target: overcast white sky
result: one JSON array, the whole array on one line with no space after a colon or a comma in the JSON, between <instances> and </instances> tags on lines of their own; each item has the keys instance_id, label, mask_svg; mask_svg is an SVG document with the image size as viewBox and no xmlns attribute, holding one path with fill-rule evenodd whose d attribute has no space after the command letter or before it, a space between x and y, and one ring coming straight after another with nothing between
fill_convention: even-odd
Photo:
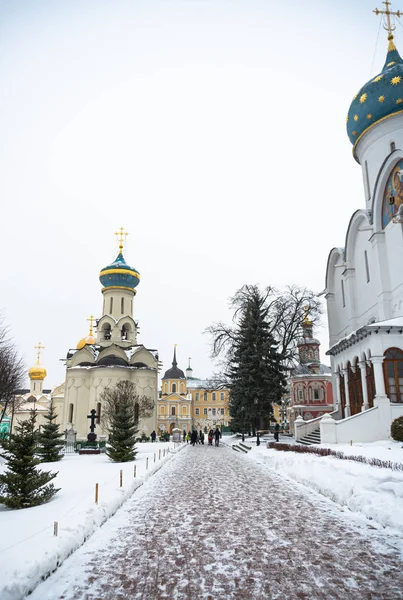
<instances>
[{"instance_id":1,"label":"overcast white sky","mask_svg":"<svg viewBox=\"0 0 403 600\"><path fill-rule=\"evenodd\" d=\"M141 274L134 315L140 322L140 343L159 350L165 369L171 365L173 343L178 343L178 362L184 370L191 355L195 376L206 377L215 370L209 357L209 341L202 331L214 321L229 320L228 299L244 282L279 286L294 283L322 291L328 254L332 247L343 245L350 214L364 205L360 166L353 160L345 128L345 116L354 93L383 65L387 47L386 34L381 30L378 42L379 18L373 14L374 0L339 1L203 0L0 0L0 175L2 267L0 305L28 368L35 363L34 345L40 340L45 346L42 361L48 372L46 388L64 381L64 366L60 360L88 331L87 316L101 316L102 298L98 272L118 254L113 232L122 225L130 232L125 257ZM326 317L321 331L322 359L328 363ZM402 27L397 26L396 45L403 49Z\"/></svg>"}]
</instances>

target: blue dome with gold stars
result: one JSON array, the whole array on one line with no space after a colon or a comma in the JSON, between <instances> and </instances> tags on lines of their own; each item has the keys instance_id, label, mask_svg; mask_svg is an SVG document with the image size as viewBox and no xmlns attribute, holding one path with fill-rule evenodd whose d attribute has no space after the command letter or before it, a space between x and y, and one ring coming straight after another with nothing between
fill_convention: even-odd
<instances>
[{"instance_id":1,"label":"blue dome with gold stars","mask_svg":"<svg viewBox=\"0 0 403 600\"><path fill-rule=\"evenodd\" d=\"M388 34L389 44L386 60L382 71L363 86L353 100L350 107L347 118L347 132L351 143L355 145L365 132L375 124L395 114L403 112L403 61L398 52L393 41L393 34Z\"/></svg>"},{"instance_id":2,"label":"blue dome with gold stars","mask_svg":"<svg viewBox=\"0 0 403 600\"><path fill-rule=\"evenodd\" d=\"M120 251L114 262L101 269L99 278L104 288L116 287L129 289L132 290L139 284L140 279L140 275L136 269L127 264L120 248Z\"/></svg>"}]
</instances>

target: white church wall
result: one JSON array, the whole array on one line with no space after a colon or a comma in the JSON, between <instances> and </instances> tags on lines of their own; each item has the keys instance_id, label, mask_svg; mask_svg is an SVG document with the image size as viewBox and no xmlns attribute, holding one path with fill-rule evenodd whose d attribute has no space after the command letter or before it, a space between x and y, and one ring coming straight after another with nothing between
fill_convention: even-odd
<instances>
[{"instance_id":1,"label":"white church wall","mask_svg":"<svg viewBox=\"0 0 403 600\"><path fill-rule=\"evenodd\" d=\"M89 421L88 416L92 409L97 409L97 403L101 401L101 394L106 387L114 387L118 382L126 379L137 383L137 390L139 394L149 397L154 401L154 412L150 418L140 420L139 427L140 432L144 430L149 435L156 427L157 381L157 371L145 369L126 369L122 367L100 368L100 369L76 367L68 370L66 378L66 391L63 426L63 430L72 426L77 430L77 439L85 439L89 431ZM96 431L97 435L106 435L102 425L102 407L101 409L101 424L97 424ZM74 405L73 416L73 423L68 422L70 404Z\"/></svg>"}]
</instances>

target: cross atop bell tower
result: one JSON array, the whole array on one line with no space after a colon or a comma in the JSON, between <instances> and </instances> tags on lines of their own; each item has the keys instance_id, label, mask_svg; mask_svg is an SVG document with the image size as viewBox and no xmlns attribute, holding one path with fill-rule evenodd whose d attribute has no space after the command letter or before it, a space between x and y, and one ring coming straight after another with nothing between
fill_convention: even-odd
<instances>
[{"instance_id":1,"label":"cross atop bell tower","mask_svg":"<svg viewBox=\"0 0 403 600\"><path fill-rule=\"evenodd\" d=\"M119 244L119 253L122 255L124 242L125 242L129 233L125 231L123 227L120 227L119 231L115 232L116 237L117 236Z\"/></svg>"}]
</instances>

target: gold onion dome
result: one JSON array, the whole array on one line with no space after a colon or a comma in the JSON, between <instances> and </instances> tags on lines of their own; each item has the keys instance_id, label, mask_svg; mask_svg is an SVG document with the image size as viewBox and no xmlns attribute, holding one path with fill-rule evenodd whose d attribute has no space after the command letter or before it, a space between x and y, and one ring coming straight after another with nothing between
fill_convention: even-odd
<instances>
[{"instance_id":1,"label":"gold onion dome","mask_svg":"<svg viewBox=\"0 0 403 600\"><path fill-rule=\"evenodd\" d=\"M83 348L87 345L93 345L97 343L96 339L93 334L93 321L95 321L95 319L92 315L86 320L90 321L90 327L89 334L85 337L80 340L77 344L77 349L79 350Z\"/></svg>"},{"instance_id":2,"label":"gold onion dome","mask_svg":"<svg viewBox=\"0 0 403 600\"><path fill-rule=\"evenodd\" d=\"M47 377L47 372L45 368L40 364L40 356L41 350L45 347L40 343L34 348L38 351L37 354L37 361L35 365L28 370L28 375L31 380L43 380Z\"/></svg>"},{"instance_id":3,"label":"gold onion dome","mask_svg":"<svg viewBox=\"0 0 403 600\"><path fill-rule=\"evenodd\" d=\"M45 368L40 365L39 361L37 361L37 362L34 366L29 369L28 374L30 379L33 380L43 380L47 377L47 372Z\"/></svg>"}]
</instances>

